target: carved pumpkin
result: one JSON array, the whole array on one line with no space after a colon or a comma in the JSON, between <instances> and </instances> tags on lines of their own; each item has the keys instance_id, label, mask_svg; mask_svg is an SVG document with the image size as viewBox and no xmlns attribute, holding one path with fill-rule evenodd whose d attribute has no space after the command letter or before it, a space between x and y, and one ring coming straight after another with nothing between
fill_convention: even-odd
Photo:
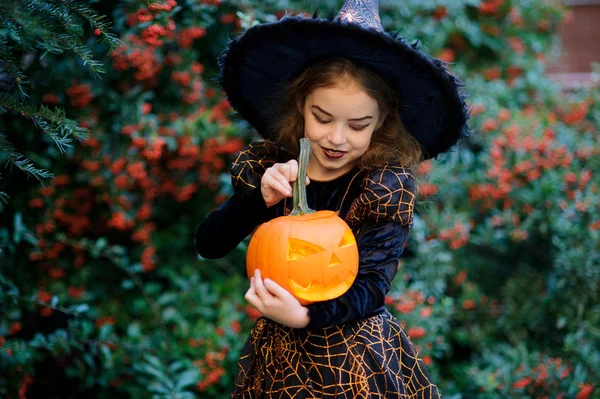
<instances>
[{"instance_id":1,"label":"carved pumpkin","mask_svg":"<svg viewBox=\"0 0 600 399\"><path fill-rule=\"evenodd\" d=\"M250 242L247 254L247 271L249 279L253 276L256 268L260 270L262 278L269 278L287 290L304 305L338 297L348 290L355 279L358 269L358 250L355 238L349 226L334 212L329 210L316 212L307 207L305 185L298 182L305 182L306 165L310 154L310 147L307 139L301 139L301 147L298 177L294 185L294 209L290 215L279 217L261 225L254 234Z\"/></svg>"}]
</instances>

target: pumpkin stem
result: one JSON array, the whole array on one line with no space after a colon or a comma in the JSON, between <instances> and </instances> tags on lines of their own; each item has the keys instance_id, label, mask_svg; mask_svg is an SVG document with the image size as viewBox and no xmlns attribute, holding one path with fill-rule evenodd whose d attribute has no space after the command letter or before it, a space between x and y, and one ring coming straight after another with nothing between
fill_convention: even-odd
<instances>
[{"instance_id":1,"label":"pumpkin stem","mask_svg":"<svg viewBox=\"0 0 600 399\"><path fill-rule=\"evenodd\" d=\"M293 185L293 208L290 216L309 214L316 212L308 206L306 194L306 171L311 152L309 139L305 138L300 138L300 152L298 162L298 175L296 180Z\"/></svg>"}]
</instances>

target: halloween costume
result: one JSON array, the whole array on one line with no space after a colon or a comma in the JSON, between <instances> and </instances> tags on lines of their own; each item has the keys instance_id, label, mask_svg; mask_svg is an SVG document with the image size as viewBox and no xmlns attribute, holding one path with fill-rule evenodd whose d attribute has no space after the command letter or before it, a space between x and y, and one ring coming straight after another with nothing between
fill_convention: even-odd
<instances>
[{"instance_id":1,"label":"halloween costume","mask_svg":"<svg viewBox=\"0 0 600 399\"><path fill-rule=\"evenodd\" d=\"M358 243L360 259L359 272L351 288L339 298L308 305L310 322L305 329L293 329L264 318L259 319L242 351L233 398L439 398L438 389L430 380L425 366L397 320L384 307L385 296L390 289L411 226L415 195L413 176L408 168L390 165L370 172L354 169L334 180L325 182L313 181L306 187L308 205L314 210L335 209L352 229ZM226 203L208 216L198 229L196 242L199 253L204 257L217 258L224 256L259 225L273 218L288 214L292 208L291 200L282 201L271 208L266 208L260 189L260 180L266 169L275 163L288 161L291 157L270 142L257 142L239 153L231 168L234 194Z\"/></svg>"},{"instance_id":2,"label":"halloween costume","mask_svg":"<svg viewBox=\"0 0 600 399\"><path fill-rule=\"evenodd\" d=\"M389 164L375 170L354 169L331 181L323 182L312 180L306 188L309 207L316 210L335 210L350 226L357 240L360 262L357 278L348 291L337 298L308 305L310 321L306 328L292 329L263 317L257 321L244 347L239 361L233 398L411 398L440 398L439 393L414 347L398 322L385 308L385 296L389 291L412 224L415 199L414 179L409 168ZM292 200L285 200L267 209L260 190L260 181L266 169L276 163L290 160L291 156L270 142L278 135L271 127L280 110L274 100L288 82L314 63L330 57L344 57L378 74L394 89L400 101L400 115L405 127L421 144L426 158L435 157L469 134L466 122L469 114L459 82L446 69L444 63L421 52L414 46L383 31L379 18L377 0L347 0L337 17L330 19L286 17L277 22L253 27L231 42L220 58L220 81L232 106L267 140L254 143L239 153L230 170L234 189L234 195L217 210L210 214L197 230L196 243L198 251L203 257L216 258L226 255L260 224L291 212Z\"/></svg>"}]
</instances>

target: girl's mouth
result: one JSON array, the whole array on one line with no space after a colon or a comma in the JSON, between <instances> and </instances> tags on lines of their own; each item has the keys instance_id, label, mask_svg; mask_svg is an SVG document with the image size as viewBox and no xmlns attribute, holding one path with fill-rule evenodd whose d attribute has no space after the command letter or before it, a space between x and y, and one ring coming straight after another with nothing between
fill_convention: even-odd
<instances>
[{"instance_id":1,"label":"girl's mouth","mask_svg":"<svg viewBox=\"0 0 600 399\"><path fill-rule=\"evenodd\" d=\"M326 157L330 159L339 159L345 155L348 152L335 150L323 147L322 148L322 149Z\"/></svg>"}]
</instances>

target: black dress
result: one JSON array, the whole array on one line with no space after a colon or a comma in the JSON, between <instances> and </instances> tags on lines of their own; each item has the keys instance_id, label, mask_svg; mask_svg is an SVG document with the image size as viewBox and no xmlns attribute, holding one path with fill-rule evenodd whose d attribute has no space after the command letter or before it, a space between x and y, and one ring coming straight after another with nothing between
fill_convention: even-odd
<instances>
[{"instance_id":1,"label":"black dress","mask_svg":"<svg viewBox=\"0 0 600 399\"><path fill-rule=\"evenodd\" d=\"M263 317L258 319L243 349L239 362L232 398L322 398L326 399L377 398L441 398L438 389L431 381L426 367L399 323L385 308L385 296L389 291L411 226L415 195L414 181L410 170L401 166L389 165L369 173L355 169L332 181L326 182L311 181L307 188L308 205L315 210L336 210L352 229L358 242L360 261L358 274L351 288L339 298L308 305L310 321L306 328L296 329L285 326ZM208 258L221 258L234 248L259 225L275 217L287 214L291 209L291 201L283 201L270 208L266 207L260 191L260 180L265 170L277 162L285 162L290 159L269 142L257 142L239 153L231 168L235 194L218 209L209 215L197 230L196 245L201 256Z\"/></svg>"}]
</instances>

